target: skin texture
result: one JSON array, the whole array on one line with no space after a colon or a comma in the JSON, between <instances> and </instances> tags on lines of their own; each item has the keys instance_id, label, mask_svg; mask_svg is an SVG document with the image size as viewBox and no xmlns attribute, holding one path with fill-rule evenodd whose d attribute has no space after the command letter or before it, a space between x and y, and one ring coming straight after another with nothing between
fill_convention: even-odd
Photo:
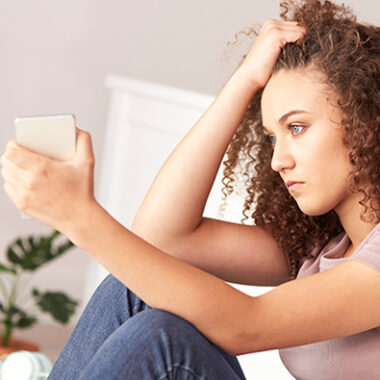
<instances>
[{"instance_id":1,"label":"skin texture","mask_svg":"<svg viewBox=\"0 0 380 380\"><path fill-rule=\"evenodd\" d=\"M336 105L336 99L333 93L323 83L323 77L317 72L311 69L301 70L281 70L272 75L263 92L261 107L263 123L273 144L273 154L271 164L272 169L279 172L284 182L291 180L305 182L301 187L291 192L299 207L305 214L313 216L321 215L333 209L338 215L345 230L350 238L352 244L346 255L350 255L376 224L365 223L360 218L361 207L358 202L359 198L348 191L349 181L349 173L352 169L348 159L348 153L342 142L343 128L340 123L342 115L340 110ZM285 114L293 110L304 110L309 113L293 114L280 123L279 119Z\"/></svg>"}]
</instances>

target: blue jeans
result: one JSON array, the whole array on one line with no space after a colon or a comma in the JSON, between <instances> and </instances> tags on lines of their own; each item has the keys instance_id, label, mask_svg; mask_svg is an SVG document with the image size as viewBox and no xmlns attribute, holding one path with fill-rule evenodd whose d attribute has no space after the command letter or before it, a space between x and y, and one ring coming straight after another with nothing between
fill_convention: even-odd
<instances>
[{"instance_id":1,"label":"blue jeans","mask_svg":"<svg viewBox=\"0 0 380 380\"><path fill-rule=\"evenodd\" d=\"M95 291L53 367L47 380L167 380L171 379L186 380L200 379L205 380L239 380L245 378L237 358L229 355L206 338L190 323L181 317L166 311L152 308L146 304L110 273Z\"/></svg>"}]
</instances>

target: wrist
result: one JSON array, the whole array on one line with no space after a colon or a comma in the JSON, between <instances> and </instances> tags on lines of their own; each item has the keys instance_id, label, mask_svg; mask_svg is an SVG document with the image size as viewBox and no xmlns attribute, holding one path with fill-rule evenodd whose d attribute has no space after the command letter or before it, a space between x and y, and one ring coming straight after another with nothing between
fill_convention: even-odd
<instances>
[{"instance_id":1,"label":"wrist","mask_svg":"<svg viewBox=\"0 0 380 380\"><path fill-rule=\"evenodd\" d=\"M85 204L79 211L76 216L71 219L66 227L62 231L74 245L83 249L87 241L91 240L91 233L96 233L96 226L101 226L100 221L101 217L106 212L98 202L94 198Z\"/></svg>"},{"instance_id":2,"label":"wrist","mask_svg":"<svg viewBox=\"0 0 380 380\"><path fill-rule=\"evenodd\" d=\"M262 80L255 75L250 67L244 63L242 63L232 76L231 80L241 82L241 84L247 87L252 93L252 95L258 91L259 89L263 87Z\"/></svg>"}]
</instances>

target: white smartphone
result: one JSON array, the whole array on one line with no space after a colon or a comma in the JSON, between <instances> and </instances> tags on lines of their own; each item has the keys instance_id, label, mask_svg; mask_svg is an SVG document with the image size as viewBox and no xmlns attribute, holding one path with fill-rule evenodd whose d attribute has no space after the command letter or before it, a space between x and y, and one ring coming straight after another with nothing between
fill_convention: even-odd
<instances>
[{"instance_id":1,"label":"white smartphone","mask_svg":"<svg viewBox=\"0 0 380 380\"><path fill-rule=\"evenodd\" d=\"M60 114L58 115L52 115L32 116L18 117L15 119L16 135L16 143L35 152L57 160L67 160L73 158L75 154L76 134L76 124L74 114ZM21 214L22 219L33 219L22 213Z\"/></svg>"}]
</instances>

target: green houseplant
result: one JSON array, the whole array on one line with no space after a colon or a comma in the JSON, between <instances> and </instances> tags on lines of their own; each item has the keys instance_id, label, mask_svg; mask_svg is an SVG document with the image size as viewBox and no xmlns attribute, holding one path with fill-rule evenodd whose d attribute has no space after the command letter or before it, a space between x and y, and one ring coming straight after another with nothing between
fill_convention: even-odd
<instances>
[{"instance_id":1,"label":"green houseplant","mask_svg":"<svg viewBox=\"0 0 380 380\"><path fill-rule=\"evenodd\" d=\"M62 242L57 243L57 238L62 234L55 230L46 236L37 236L17 237L6 249L6 255L7 263L0 263L0 335L1 337L0 346L6 347L9 346L11 337L14 329L24 329L33 326L38 320L35 312L31 313L23 309L25 302L21 300L22 292L26 291L20 287L20 277L27 272L34 272L43 265L55 259L73 247L73 243L66 239ZM35 308L39 311L48 313L57 321L65 325L74 313L78 302L72 299L62 292L41 292L35 288L33 288L30 295L27 295L27 301L34 303Z\"/></svg>"}]
</instances>

